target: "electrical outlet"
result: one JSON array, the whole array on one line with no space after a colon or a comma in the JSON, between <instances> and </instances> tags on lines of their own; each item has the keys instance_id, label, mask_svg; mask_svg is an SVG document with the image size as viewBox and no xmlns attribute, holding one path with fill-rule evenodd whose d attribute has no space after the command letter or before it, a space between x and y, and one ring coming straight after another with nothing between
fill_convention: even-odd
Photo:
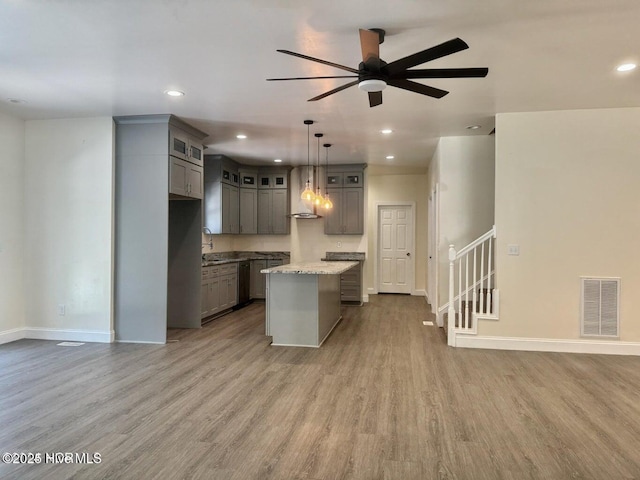
<instances>
[{"instance_id":1,"label":"electrical outlet","mask_svg":"<svg viewBox=\"0 0 640 480\"><path fill-rule=\"evenodd\" d=\"M342 242L339 241L337 242L336 243L337 248L341 248L342 246Z\"/></svg>"},{"instance_id":2,"label":"electrical outlet","mask_svg":"<svg viewBox=\"0 0 640 480\"><path fill-rule=\"evenodd\" d=\"M66 312L66 308L65 304L59 304L58 307L58 315L63 316L64 316Z\"/></svg>"},{"instance_id":3,"label":"electrical outlet","mask_svg":"<svg viewBox=\"0 0 640 480\"><path fill-rule=\"evenodd\" d=\"M520 254L519 247L519 245L515 244L512 244L508 245L508 255L517 256Z\"/></svg>"}]
</instances>

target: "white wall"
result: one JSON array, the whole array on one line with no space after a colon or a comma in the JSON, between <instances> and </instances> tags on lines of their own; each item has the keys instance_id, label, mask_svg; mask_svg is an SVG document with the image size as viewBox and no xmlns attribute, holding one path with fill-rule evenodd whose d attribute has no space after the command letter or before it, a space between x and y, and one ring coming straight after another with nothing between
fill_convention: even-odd
<instances>
[{"instance_id":1,"label":"white wall","mask_svg":"<svg viewBox=\"0 0 640 480\"><path fill-rule=\"evenodd\" d=\"M444 137L440 140L430 167L429 184L431 189L436 182L439 188L438 289L438 306L444 305L448 300L448 248L451 243L459 250L489 230L494 223L495 161L495 140L493 136L484 136Z\"/></svg>"},{"instance_id":2,"label":"white wall","mask_svg":"<svg viewBox=\"0 0 640 480\"><path fill-rule=\"evenodd\" d=\"M72 339L76 338L89 341L111 341L113 332L112 304L113 248L114 126L111 117L102 118L26 121L25 164L25 236L25 276L28 302L26 307L27 335L35 338ZM58 304L66 305L65 316L58 314Z\"/></svg>"},{"instance_id":3,"label":"white wall","mask_svg":"<svg viewBox=\"0 0 640 480\"><path fill-rule=\"evenodd\" d=\"M24 258L24 223L23 219L24 207L24 147L25 125L23 121L0 113L0 343L21 338L21 329L25 327L23 266Z\"/></svg>"},{"instance_id":4,"label":"white wall","mask_svg":"<svg viewBox=\"0 0 640 480\"><path fill-rule=\"evenodd\" d=\"M365 270L366 288L377 290L375 283L376 255L375 243L378 214L376 204L380 202L416 202L414 233L415 266L414 275L414 292L425 295L426 281L427 241L427 219L428 199L427 176L424 168L421 173L408 175L403 174L395 175L386 174L380 175L369 175L367 179L368 183L368 204L367 223L369 262Z\"/></svg>"},{"instance_id":5,"label":"white wall","mask_svg":"<svg viewBox=\"0 0 640 480\"><path fill-rule=\"evenodd\" d=\"M497 269L500 294L500 322L480 322L479 335L552 339L578 339L579 335L580 276L621 277L620 340L640 342L640 318L635 297L640 290L640 270L638 258L638 239L640 235L640 136L637 131L640 120L640 108L502 114L497 117L496 184ZM507 244L519 244L520 256L506 256Z\"/></svg>"}]
</instances>

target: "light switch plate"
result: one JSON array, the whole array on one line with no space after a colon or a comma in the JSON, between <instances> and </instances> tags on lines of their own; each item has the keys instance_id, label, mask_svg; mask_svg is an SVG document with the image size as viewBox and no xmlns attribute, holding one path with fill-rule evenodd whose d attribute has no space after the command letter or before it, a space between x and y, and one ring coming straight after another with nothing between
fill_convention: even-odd
<instances>
[{"instance_id":1,"label":"light switch plate","mask_svg":"<svg viewBox=\"0 0 640 480\"><path fill-rule=\"evenodd\" d=\"M519 245L515 244L511 244L509 245L508 246L508 255L517 256L520 254Z\"/></svg>"}]
</instances>

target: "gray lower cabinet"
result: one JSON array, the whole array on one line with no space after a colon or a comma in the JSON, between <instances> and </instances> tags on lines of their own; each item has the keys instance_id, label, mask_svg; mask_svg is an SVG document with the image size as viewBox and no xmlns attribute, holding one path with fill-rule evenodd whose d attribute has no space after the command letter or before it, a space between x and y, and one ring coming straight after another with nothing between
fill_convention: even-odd
<instances>
[{"instance_id":1,"label":"gray lower cabinet","mask_svg":"<svg viewBox=\"0 0 640 480\"><path fill-rule=\"evenodd\" d=\"M325 234L330 235L347 235L356 234L360 235L364 234L364 189L356 187L348 187L346 188L331 188L327 189L334 206L332 210L324 214L325 220Z\"/></svg>"},{"instance_id":2,"label":"gray lower cabinet","mask_svg":"<svg viewBox=\"0 0 640 480\"><path fill-rule=\"evenodd\" d=\"M203 198L203 167L171 156L170 161L169 193L173 195L178 195L182 197L201 199Z\"/></svg>"},{"instance_id":3,"label":"gray lower cabinet","mask_svg":"<svg viewBox=\"0 0 640 480\"><path fill-rule=\"evenodd\" d=\"M201 311L201 318L203 319L224 311L229 309L236 305L238 301L237 281L237 263L233 263L212 267L202 267L202 274L201 297L202 300Z\"/></svg>"},{"instance_id":4,"label":"gray lower cabinet","mask_svg":"<svg viewBox=\"0 0 640 480\"><path fill-rule=\"evenodd\" d=\"M258 234L279 234L284 235L289 234L289 228L290 222L288 217L289 203L289 193L288 189L259 189L257 203L257 222Z\"/></svg>"},{"instance_id":5,"label":"gray lower cabinet","mask_svg":"<svg viewBox=\"0 0 640 480\"><path fill-rule=\"evenodd\" d=\"M254 188L243 188L241 187L239 191L239 234L258 234L258 190Z\"/></svg>"},{"instance_id":6,"label":"gray lower cabinet","mask_svg":"<svg viewBox=\"0 0 640 480\"><path fill-rule=\"evenodd\" d=\"M341 301L350 303L353 302L362 303L362 262L358 262L360 263L345 272L341 276L340 289L341 287Z\"/></svg>"},{"instance_id":7,"label":"gray lower cabinet","mask_svg":"<svg viewBox=\"0 0 640 480\"><path fill-rule=\"evenodd\" d=\"M286 263L283 259L274 259L266 260L262 259L260 260L252 260L251 263L250 286L250 296L254 299L265 299L266 295L266 274L261 273L262 269L274 267L282 265Z\"/></svg>"}]
</instances>

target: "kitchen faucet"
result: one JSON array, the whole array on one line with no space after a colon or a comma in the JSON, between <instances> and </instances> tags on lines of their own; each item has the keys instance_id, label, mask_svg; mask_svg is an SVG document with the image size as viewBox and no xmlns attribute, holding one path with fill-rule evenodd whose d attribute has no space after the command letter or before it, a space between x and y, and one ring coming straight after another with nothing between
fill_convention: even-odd
<instances>
[{"instance_id":1,"label":"kitchen faucet","mask_svg":"<svg viewBox=\"0 0 640 480\"><path fill-rule=\"evenodd\" d=\"M208 227L204 227L202 232L209 235L209 240L208 244L210 248L211 249L213 249L213 246L212 233ZM206 243L201 246L207 245L207 243Z\"/></svg>"}]
</instances>

